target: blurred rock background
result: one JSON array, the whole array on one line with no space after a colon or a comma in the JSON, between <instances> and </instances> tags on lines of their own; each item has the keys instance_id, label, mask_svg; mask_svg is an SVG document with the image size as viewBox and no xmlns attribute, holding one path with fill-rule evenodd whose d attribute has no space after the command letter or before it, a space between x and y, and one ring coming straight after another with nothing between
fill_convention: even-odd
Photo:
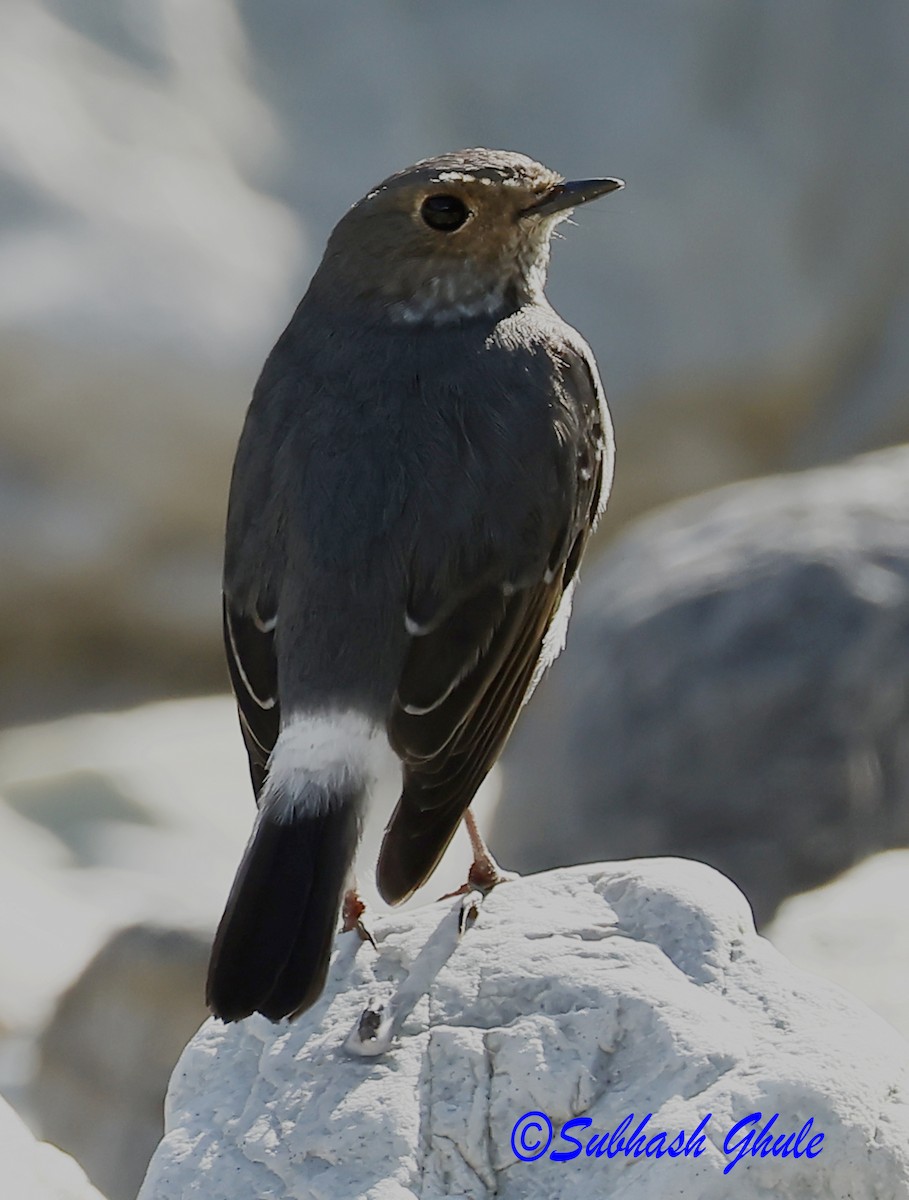
<instances>
[{"instance_id":1,"label":"blurred rock background","mask_svg":"<svg viewBox=\"0 0 909 1200\"><path fill-rule=\"evenodd\" d=\"M897 0L685 0L421 5L414 0L350 6L283 0L5 0L0 41L0 716L0 1032L0 1090L85 1163L112 1200L132 1195L142 1162L125 1163L50 1100L84 1084L83 1112L132 1119L90 1013L133 1013L116 1028L139 1114L154 1110L147 1084L178 1042L165 1017L190 1025L200 1014L177 981L194 945L201 960L249 825L250 798L229 701L188 701L106 718L80 714L225 689L218 615L220 543L231 458L256 373L303 290L330 228L346 206L391 171L429 153L476 144L519 149L570 175L619 174L629 182L621 196L581 214L554 249L550 299L594 346L610 397L620 449L616 485L564 659L539 690L507 762L499 828L503 857L538 866L597 855L722 852L765 922L783 902L773 933L800 899L785 900L874 852L907 843L907 459L882 457L788 481L784 475L909 440L909 155L909 10ZM849 987L880 981L876 1007L896 1021L905 934L886 975L867 959L884 941L859 937ZM837 937L816 932L837 905L825 887L787 945L816 965ZM752 489L702 496L652 518L647 510L737 480L770 475ZM875 902L906 876L895 850ZM145 970L174 988L147 989Z\"/></svg>"},{"instance_id":2,"label":"blurred rock background","mask_svg":"<svg viewBox=\"0 0 909 1200\"><path fill-rule=\"evenodd\" d=\"M256 371L300 295L332 224L349 204L387 173L421 156L473 143L520 149L570 174L620 173L629 189L609 204L583 213L555 250L550 293L555 305L585 332L600 360L618 427L621 461L606 535L628 517L663 501L743 476L823 461L909 437L909 237L904 215L909 201L907 11L899 0L861 7L848 0L746 0L554 6L544 0L502 0L493 14L477 0L430 10L415 1L364 5L355 13L322 0L302 4L161 0L6 0L0 56L0 212L0 500L0 652L4 661L0 713L7 721L223 684L214 604L226 486L233 448Z\"/></svg>"},{"instance_id":3,"label":"blurred rock background","mask_svg":"<svg viewBox=\"0 0 909 1200\"><path fill-rule=\"evenodd\" d=\"M507 864L523 872L584 861L669 853L703 860L733 878L749 896L758 924L765 925L788 896L816 887L876 851L909 845L909 446L852 459L844 465L736 484L686 500L636 522L586 570L574 609L568 645L519 723L504 755L504 792L496 813L493 842Z\"/></svg>"}]
</instances>

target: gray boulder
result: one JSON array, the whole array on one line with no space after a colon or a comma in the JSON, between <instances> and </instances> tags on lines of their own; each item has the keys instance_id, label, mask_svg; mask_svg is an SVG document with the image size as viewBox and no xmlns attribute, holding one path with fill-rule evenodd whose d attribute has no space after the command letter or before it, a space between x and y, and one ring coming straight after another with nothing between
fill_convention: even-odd
<instances>
[{"instance_id":1,"label":"gray boulder","mask_svg":"<svg viewBox=\"0 0 909 1200\"><path fill-rule=\"evenodd\" d=\"M909 845L909 447L857 459L846 466L736 485L676 505L634 526L582 580L566 649L519 724L506 755L502 796L492 842L506 865L523 871L604 857L674 854L703 860L730 875L749 897L759 922L766 922L784 897L817 886L878 849Z\"/></svg>"},{"instance_id":2,"label":"gray boulder","mask_svg":"<svg viewBox=\"0 0 909 1200\"><path fill-rule=\"evenodd\" d=\"M134 1200L150 1158L163 1132L163 1105L169 1077L184 1045L208 1015L202 1000L210 934L140 925L117 932L60 1000L55 1015L40 1038L38 1068L32 1091L33 1110L43 1136L72 1155L110 1200Z\"/></svg>"}]
</instances>

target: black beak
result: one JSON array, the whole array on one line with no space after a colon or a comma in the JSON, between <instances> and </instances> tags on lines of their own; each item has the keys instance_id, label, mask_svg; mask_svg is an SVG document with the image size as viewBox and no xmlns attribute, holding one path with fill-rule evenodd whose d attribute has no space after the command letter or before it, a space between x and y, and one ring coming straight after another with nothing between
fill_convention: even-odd
<instances>
[{"instance_id":1,"label":"black beak","mask_svg":"<svg viewBox=\"0 0 909 1200\"><path fill-rule=\"evenodd\" d=\"M620 189L624 187L624 181L618 179L606 178L564 182L554 187L544 194L538 201L521 211L520 216L530 216L549 215L573 208Z\"/></svg>"}]
</instances>

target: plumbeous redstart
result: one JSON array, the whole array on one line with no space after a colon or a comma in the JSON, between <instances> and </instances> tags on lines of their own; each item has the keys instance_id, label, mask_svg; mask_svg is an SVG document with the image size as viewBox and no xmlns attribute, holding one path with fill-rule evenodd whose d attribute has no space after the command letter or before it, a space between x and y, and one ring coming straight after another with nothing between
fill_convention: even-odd
<instances>
[{"instance_id":1,"label":"plumbeous redstart","mask_svg":"<svg viewBox=\"0 0 909 1200\"><path fill-rule=\"evenodd\" d=\"M570 182L522 154L474 149L425 160L385 180L349 210L336 226L308 290L264 365L240 438L230 491L223 588L224 641L259 808L214 944L206 994L213 1013L230 1022L257 1011L274 1020L310 1007L324 987L335 928L379 754L390 746L402 765L402 794L385 833L377 868L379 892L392 905L407 898L434 870L536 682L561 647L579 562L610 488L613 464L612 428L592 354L584 340L551 309L544 293L552 230L572 209L623 186L614 178Z\"/></svg>"}]
</instances>

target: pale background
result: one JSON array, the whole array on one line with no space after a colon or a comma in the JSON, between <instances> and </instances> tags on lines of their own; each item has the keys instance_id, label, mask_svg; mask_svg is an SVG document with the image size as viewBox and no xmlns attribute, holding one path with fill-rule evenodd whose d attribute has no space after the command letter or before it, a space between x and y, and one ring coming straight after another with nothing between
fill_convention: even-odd
<instances>
[{"instance_id":1,"label":"pale background","mask_svg":"<svg viewBox=\"0 0 909 1200\"><path fill-rule=\"evenodd\" d=\"M597 547L600 552L631 519L667 501L735 480L826 463L909 439L909 8L897 0L605 0L601 3L380 0L358 5L314 0L5 0L0 3L0 726L0 1086L47 1135L73 1149L112 1198L133 1194L176 1050L203 1015L197 975L251 816L251 799L229 701L215 699L121 713L143 703L225 691L218 608L221 541L230 463L249 395L262 361L301 296L330 228L346 207L387 174L421 157L475 144L523 151L569 176L621 175L627 190L579 213L554 250L549 297L593 345L615 417L619 452L615 490ZM35 1097L36 1041L61 994L113 929L149 919L186 932L192 963L188 1026L162 1040L161 1020L178 1002L127 965L87 992L86 1013L116 1012L120 1024L94 1028L110 1062L45 1050L42 1071L77 1128ZM907 960L891 941L860 974ZM137 1116L129 1081L153 1082ZM112 1161L112 1145L136 1146L132 1162Z\"/></svg>"},{"instance_id":2,"label":"pale background","mask_svg":"<svg viewBox=\"0 0 909 1200\"><path fill-rule=\"evenodd\" d=\"M289 317L338 215L380 178L422 156L476 144L521 150L574 177L613 173L627 179L626 191L584 211L555 248L550 295L557 308L588 337L600 362L619 432L619 469L605 538L627 517L669 498L772 469L835 459L909 436L909 260L905 214L909 203L909 15L900 0L687 0L555 5L546 0L428 6L413 0L356 5L216 0L6 0L2 6L0 138L0 717L9 724L50 714L224 687L217 615L220 544L229 466L249 392L265 355Z\"/></svg>"}]
</instances>

